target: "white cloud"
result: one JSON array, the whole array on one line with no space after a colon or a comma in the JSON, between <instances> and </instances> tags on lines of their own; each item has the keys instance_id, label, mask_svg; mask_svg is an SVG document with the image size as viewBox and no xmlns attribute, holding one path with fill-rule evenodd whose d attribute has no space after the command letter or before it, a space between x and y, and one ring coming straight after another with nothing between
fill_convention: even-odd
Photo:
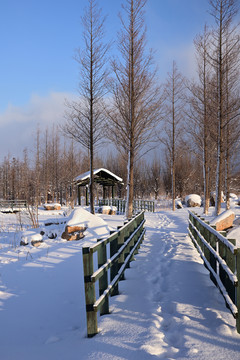
<instances>
[{"instance_id":1,"label":"white cloud","mask_svg":"<svg viewBox=\"0 0 240 360\"><path fill-rule=\"evenodd\" d=\"M64 114L65 108L65 99L73 98L73 94L53 92L43 97L36 94L32 95L28 103L22 106L16 106L9 104L7 108L4 112L0 113L0 129L8 124L13 123L18 123L27 124L39 122L45 124L54 123L58 118L58 121L62 119Z\"/></svg>"},{"instance_id":2,"label":"white cloud","mask_svg":"<svg viewBox=\"0 0 240 360\"><path fill-rule=\"evenodd\" d=\"M65 103L66 99L70 100L74 98L74 95L69 93L61 93L53 92L45 96L40 96L36 94L32 95L28 103L22 106L16 106L9 104L6 110L0 114L0 155L1 161L9 152L11 156L20 156L24 148L27 147L31 149L33 145L37 127L44 131L48 127L62 123L64 120L64 115L66 108Z\"/></svg>"}]
</instances>

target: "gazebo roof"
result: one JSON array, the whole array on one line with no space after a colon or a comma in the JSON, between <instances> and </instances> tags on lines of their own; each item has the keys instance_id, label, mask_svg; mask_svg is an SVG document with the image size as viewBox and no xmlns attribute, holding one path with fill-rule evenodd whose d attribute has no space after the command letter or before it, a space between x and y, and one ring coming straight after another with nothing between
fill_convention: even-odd
<instances>
[{"instance_id":1,"label":"gazebo roof","mask_svg":"<svg viewBox=\"0 0 240 360\"><path fill-rule=\"evenodd\" d=\"M113 185L117 183L123 183L123 179L108 170L103 168L100 168L93 171L94 175L94 182L98 183L101 185L105 186L109 186ZM87 172L78 176L74 179L74 183L79 186L84 186L88 184L89 184L90 178L90 171Z\"/></svg>"}]
</instances>

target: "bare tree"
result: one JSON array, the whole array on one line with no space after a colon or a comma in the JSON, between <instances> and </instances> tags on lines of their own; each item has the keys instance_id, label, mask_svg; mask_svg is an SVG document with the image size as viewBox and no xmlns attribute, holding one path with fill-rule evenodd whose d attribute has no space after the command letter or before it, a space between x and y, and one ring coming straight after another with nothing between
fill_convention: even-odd
<instances>
[{"instance_id":1,"label":"bare tree","mask_svg":"<svg viewBox=\"0 0 240 360\"><path fill-rule=\"evenodd\" d=\"M100 140L106 135L103 130L104 124L104 118L102 110L102 103L105 92L105 83L107 75L106 60L106 55L110 45L103 44L104 26L105 18L102 17L101 10L97 5L96 0L88 0L88 6L82 19L84 29L83 34L85 48L78 51L76 58L80 66L79 100L69 103L68 106L67 122L63 128L64 132L85 147L89 153L90 182L89 186L90 196L90 208L92 213L94 213L94 188L93 184L94 178L94 155L96 148L99 144Z\"/></svg>"},{"instance_id":2,"label":"bare tree","mask_svg":"<svg viewBox=\"0 0 240 360\"><path fill-rule=\"evenodd\" d=\"M211 123L210 118L209 120L208 101L209 92L208 90L209 70L207 58L207 50L209 38L209 34L206 25L204 29L204 34L195 39L195 45L198 55L198 68L199 86L197 87L197 91L192 91L195 96L195 106L198 102L197 109L197 115L201 121L202 145L203 163L204 185L204 213L208 215L208 211L210 203L210 194L209 179L210 175L209 158L210 151L209 150ZM196 111L196 105L195 108Z\"/></svg>"},{"instance_id":3,"label":"bare tree","mask_svg":"<svg viewBox=\"0 0 240 360\"><path fill-rule=\"evenodd\" d=\"M40 132L39 127L36 132L36 136L35 153L35 201L37 208L41 203L40 181L41 177L41 173L40 154Z\"/></svg>"},{"instance_id":4,"label":"bare tree","mask_svg":"<svg viewBox=\"0 0 240 360\"><path fill-rule=\"evenodd\" d=\"M228 75L232 68L236 66L236 62L234 60L234 56L239 55L239 34L236 33L236 28L233 22L234 18L237 13L237 0L209 0L211 14L215 20L216 25L214 29L209 57L217 78L217 97L216 101L217 105L218 135L217 142L217 164L216 187L216 206L215 210L216 214L219 214L221 209L221 193L223 189L224 158L226 153L225 150L226 143L225 130L228 125L236 115L236 107L234 112L229 113L228 101L226 97L229 92L229 79Z\"/></svg>"},{"instance_id":5,"label":"bare tree","mask_svg":"<svg viewBox=\"0 0 240 360\"><path fill-rule=\"evenodd\" d=\"M155 200L157 200L161 187L162 183L161 174L161 164L160 159L155 156L150 167L150 171L151 187L153 189Z\"/></svg>"},{"instance_id":6,"label":"bare tree","mask_svg":"<svg viewBox=\"0 0 240 360\"><path fill-rule=\"evenodd\" d=\"M126 5L122 5L126 18L120 17L122 25L122 29L119 35L118 41L121 61L119 59L112 62L114 77L111 81L111 89L113 96L113 104L108 112L108 116L110 120L110 133L111 137L124 156L128 157L127 176L127 196L126 217L131 217L133 210L134 184L134 164L145 145L148 145L156 131L156 127L160 104L159 90L155 84L155 72L152 71L152 54L145 54L146 42L146 30L144 24L144 7L147 0L126 0Z\"/></svg>"},{"instance_id":7,"label":"bare tree","mask_svg":"<svg viewBox=\"0 0 240 360\"><path fill-rule=\"evenodd\" d=\"M225 138L224 140L225 144L225 174L224 181L225 189L226 205L226 209L230 209L230 183L231 175L230 170L231 164L230 164L234 151L236 151L236 146L240 137L240 128L239 124L240 114L240 99L239 88L240 73L239 69L240 63L240 46L239 35L230 32L229 36L226 36L226 41L225 54L227 55L226 59L225 76L225 104L224 108L225 118L224 134Z\"/></svg>"},{"instance_id":8,"label":"bare tree","mask_svg":"<svg viewBox=\"0 0 240 360\"><path fill-rule=\"evenodd\" d=\"M213 78L212 69L209 62L208 54L208 50L211 37L211 34L206 25L205 25L203 34L197 36L194 41L198 66L197 73L197 80L192 82L189 87L190 91L189 104L190 105L187 113L188 119L188 132L193 140L196 149L191 149L197 154L195 155L201 154L202 161L204 182L204 213L207 214L209 209L210 201L211 181L210 176L213 176L212 159L215 158L216 138L216 112L213 106L215 94L215 82Z\"/></svg>"},{"instance_id":9,"label":"bare tree","mask_svg":"<svg viewBox=\"0 0 240 360\"><path fill-rule=\"evenodd\" d=\"M44 147L41 155L42 159L41 160L43 165L42 168L43 172L43 176L44 180L42 184L42 189L44 201L45 202L47 203L49 199L50 181L50 165L49 161L50 155L50 148L49 131L50 130L46 129L44 134L44 138L43 141Z\"/></svg>"},{"instance_id":10,"label":"bare tree","mask_svg":"<svg viewBox=\"0 0 240 360\"><path fill-rule=\"evenodd\" d=\"M184 98L184 93L185 89L184 80L181 74L178 70L175 61L173 61L172 72L168 74L168 78L164 90L166 98L166 109L164 131L165 135L161 136L161 141L163 142L167 149L168 154L170 159L171 172L172 184L172 209L175 210L176 187L175 180L176 182L175 173L176 151L180 144L180 137L182 128L181 126L183 118Z\"/></svg>"}]
</instances>

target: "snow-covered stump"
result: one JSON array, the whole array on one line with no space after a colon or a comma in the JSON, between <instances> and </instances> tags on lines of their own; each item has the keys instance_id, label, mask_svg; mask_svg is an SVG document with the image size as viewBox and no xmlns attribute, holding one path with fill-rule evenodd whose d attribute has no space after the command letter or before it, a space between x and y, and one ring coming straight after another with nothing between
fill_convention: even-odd
<instances>
[{"instance_id":1,"label":"snow-covered stump","mask_svg":"<svg viewBox=\"0 0 240 360\"><path fill-rule=\"evenodd\" d=\"M210 272L210 277L222 294L228 307L236 319L236 324L237 330L240 334L240 248L236 247L236 240L232 239L226 238L226 232L221 231L221 232L216 231L216 226L211 226L196 214L190 211L189 212L189 234L195 247L196 247L206 266Z\"/></svg>"}]
</instances>

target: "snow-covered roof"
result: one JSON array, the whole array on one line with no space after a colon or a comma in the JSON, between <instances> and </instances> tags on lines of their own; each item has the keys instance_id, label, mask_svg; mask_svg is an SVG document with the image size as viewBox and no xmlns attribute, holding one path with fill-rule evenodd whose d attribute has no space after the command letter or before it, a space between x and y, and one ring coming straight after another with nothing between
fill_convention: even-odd
<instances>
[{"instance_id":1,"label":"snow-covered roof","mask_svg":"<svg viewBox=\"0 0 240 360\"><path fill-rule=\"evenodd\" d=\"M110 171L104 168L98 168L100 169L96 169L93 171L94 175L94 181L104 185L104 184L109 185L116 183L123 183L123 179ZM74 182L78 185L84 185L88 183L90 178L90 171L89 171L77 176L74 180Z\"/></svg>"}]
</instances>

